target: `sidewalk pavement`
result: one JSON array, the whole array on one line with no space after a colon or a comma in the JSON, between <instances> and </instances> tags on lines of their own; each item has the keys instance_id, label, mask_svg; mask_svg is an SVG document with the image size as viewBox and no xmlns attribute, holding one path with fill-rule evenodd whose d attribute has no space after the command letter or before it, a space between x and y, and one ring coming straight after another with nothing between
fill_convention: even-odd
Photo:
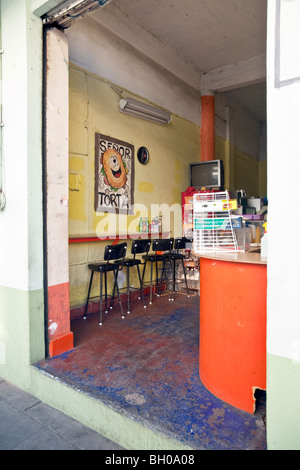
<instances>
[{"instance_id":1,"label":"sidewalk pavement","mask_svg":"<svg viewBox=\"0 0 300 470\"><path fill-rule=\"evenodd\" d=\"M35 397L20 389L5 380L0 378L0 450L124 450L122 447L72 418L45 404Z\"/></svg>"}]
</instances>

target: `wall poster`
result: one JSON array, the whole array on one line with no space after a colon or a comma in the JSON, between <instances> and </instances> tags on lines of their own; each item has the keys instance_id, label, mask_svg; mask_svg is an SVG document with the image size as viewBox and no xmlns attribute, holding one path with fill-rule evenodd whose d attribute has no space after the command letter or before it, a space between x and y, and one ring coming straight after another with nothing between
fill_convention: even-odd
<instances>
[{"instance_id":1,"label":"wall poster","mask_svg":"<svg viewBox=\"0 0 300 470\"><path fill-rule=\"evenodd\" d=\"M97 133L95 135L95 212L102 212L129 213L134 203L134 146L126 142Z\"/></svg>"}]
</instances>

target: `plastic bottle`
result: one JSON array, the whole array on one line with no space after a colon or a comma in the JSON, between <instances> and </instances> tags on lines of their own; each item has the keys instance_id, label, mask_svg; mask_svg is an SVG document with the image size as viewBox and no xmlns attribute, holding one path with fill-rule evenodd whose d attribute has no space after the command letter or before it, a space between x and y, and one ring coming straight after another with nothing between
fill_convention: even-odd
<instances>
[{"instance_id":1,"label":"plastic bottle","mask_svg":"<svg viewBox=\"0 0 300 470\"><path fill-rule=\"evenodd\" d=\"M139 232L142 232L142 228L143 222L142 221L142 217L140 217L139 224Z\"/></svg>"},{"instance_id":2,"label":"plastic bottle","mask_svg":"<svg viewBox=\"0 0 300 470\"><path fill-rule=\"evenodd\" d=\"M264 234L261 240L261 257L267 257L267 224L264 224L264 230L265 228Z\"/></svg>"},{"instance_id":3,"label":"plastic bottle","mask_svg":"<svg viewBox=\"0 0 300 470\"><path fill-rule=\"evenodd\" d=\"M159 231L161 234L162 230L162 216L159 216Z\"/></svg>"}]
</instances>

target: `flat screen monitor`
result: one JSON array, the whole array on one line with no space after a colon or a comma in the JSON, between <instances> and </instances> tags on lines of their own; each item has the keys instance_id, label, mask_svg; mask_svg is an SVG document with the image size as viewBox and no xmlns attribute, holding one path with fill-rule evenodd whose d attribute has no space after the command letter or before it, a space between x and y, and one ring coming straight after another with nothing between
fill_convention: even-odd
<instances>
[{"instance_id":1,"label":"flat screen monitor","mask_svg":"<svg viewBox=\"0 0 300 470\"><path fill-rule=\"evenodd\" d=\"M222 160L214 160L210 161L190 163L190 186L199 189L203 188L208 189L215 189L224 190L224 173L223 164Z\"/></svg>"}]
</instances>

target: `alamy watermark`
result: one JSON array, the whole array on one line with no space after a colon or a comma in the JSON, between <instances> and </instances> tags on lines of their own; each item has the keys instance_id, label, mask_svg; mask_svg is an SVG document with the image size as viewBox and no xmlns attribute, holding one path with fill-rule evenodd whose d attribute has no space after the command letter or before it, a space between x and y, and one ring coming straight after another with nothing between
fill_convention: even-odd
<instances>
[{"instance_id":1,"label":"alamy watermark","mask_svg":"<svg viewBox=\"0 0 300 470\"><path fill-rule=\"evenodd\" d=\"M170 237L170 234L180 228L181 232L182 224L182 206L177 203L170 205L165 203L161 204L151 204L150 211L145 204L135 204L130 207L126 213L118 213L117 209L114 211L105 212L99 221L96 227L96 232L99 239L104 239L125 236L129 238L135 239L139 236L150 234L152 238L158 238L158 231L151 231L152 223L155 219L160 217L161 223L160 231L163 235L166 238ZM149 229L145 231L139 229L140 219L147 219L149 225Z\"/></svg>"}]
</instances>

